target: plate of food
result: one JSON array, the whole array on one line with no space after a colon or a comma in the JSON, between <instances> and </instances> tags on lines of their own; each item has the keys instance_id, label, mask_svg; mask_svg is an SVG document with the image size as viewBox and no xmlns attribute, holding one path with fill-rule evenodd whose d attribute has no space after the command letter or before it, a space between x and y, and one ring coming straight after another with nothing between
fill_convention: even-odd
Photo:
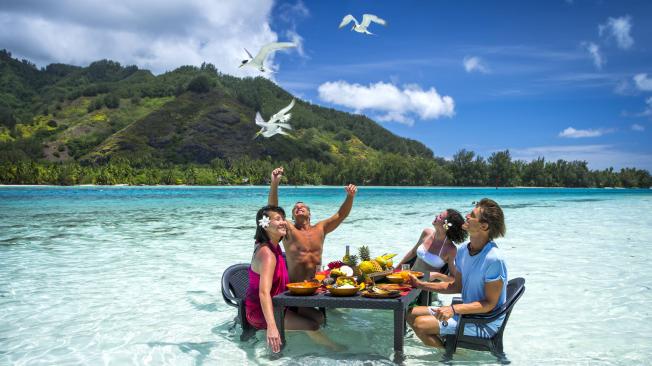
<instances>
[{"instance_id":1,"label":"plate of food","mask_svg":"<svg viewBox=\"0 0 652 366\"><path fill-rule=\"evenodd\" d=\"M352 296L356 295L360 288L356 285L344 284L346 285L339 285L335 284L337 285L328 286L326 287L328 291L331 296L339 296L337 297L346 296Z\"/></svg>"},{"instance_id":2,"label":"plate of food","mask_svg":"<svg viewBox=\"0 0 652 366\"><path fill-rule=\"evenodd\" d=\"M408 279L406 274L405 276L401 273L394 273L386 276L386 279L390 282L395 284L399 284L404 282Z\"/></svg>"},{"instance_id":3,"label":"plate of food","mask_svg":"<svg viewBox=\"0 0 652 366\"><path fill-rule=\"evenodd\" d=\"M357 282L354 277L348 277L342 276L337 279L335 284L326 287L329 292L332 296L352 296L356 294L360 290L360 286L358 286Z\"/></svg>"},{"instance_id":4,"label":"plate of food","mask_svg":"<svg viewBox=\"0 0 652 366\"><path fill-rule=\"evenodd\" d=\"M412 289L412 287L408 285L402 284L377 284L376 287L382 290L390 291L394 290L403 291L408 291Z\"/></svg>"},{"instance_id":5,"label":"plate of food","mask_svg":"<svg viewBox=\"0 0 652 366\"><path fill-rule=\"evenodd\" d=\"M401 296L401 290L384 290L376 286L371 286L361 293L363 297L374 298L395 298Z\"/></svg>"},{"instance_id":6,"label":"plate of food","mask_svg":"<svg viewBox=\"0 0 652 366\"><path fill-rule=\"evenodd\" d=\"M424 273L423 272L415 271L409 271L411 274L418 278L422 278L424 275Z\"/></svg>"},{"instance_id":7,"label":"plate of food","mask_svg":"<svg viewBox=\"0 0 652 366\"><path fill-rule=\"evenodd\" d=\"M287 284L287 288L292 295L306 296L313 295L317 290L320 286L320 283L312 281L306 281L302 282L298 282L292 283Z\"/></svg>"}]
</instances>

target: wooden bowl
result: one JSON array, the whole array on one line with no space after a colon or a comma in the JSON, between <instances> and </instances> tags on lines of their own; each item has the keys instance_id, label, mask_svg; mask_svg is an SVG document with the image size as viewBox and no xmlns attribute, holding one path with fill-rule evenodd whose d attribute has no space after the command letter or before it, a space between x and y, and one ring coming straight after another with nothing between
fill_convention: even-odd
<instances>
[{"instance_id":1,"label":"wooden bowl","mask_svg":"<svg viewBox=\"0 0 652 366\"><path fill-rule=\"evenodd\" d=\"M354 296L359 290L359 286L356 286L352 288L336 288L332 286L327 286L327 288L329 292L332 296Z\"/></svg>"},{"instance_id":2,"label":"wooden bowl","mask_svg":"<svg viewBox=\"0 0 652 366\"><path fill-rule=\"evenodd\" d=\"M389 282L394 283L403 283L404 281L402 276L398 273L393 273L395 274L390 274L386 276L386 278Z\"/></svg>"},{"instance_id":3,"label":"wooden bowl","mask_svg":"<svg viewBox=\"0 0 652 366\"><path fill-rule=\"evenodd\" d=\"M307 282L303 282L291 283L287 284L287 287L290 293L294 295L299 295L304 296L313 295L320 286L320 284L316 282L311 282L305 281Z\"/></svg>"}]
</instances>

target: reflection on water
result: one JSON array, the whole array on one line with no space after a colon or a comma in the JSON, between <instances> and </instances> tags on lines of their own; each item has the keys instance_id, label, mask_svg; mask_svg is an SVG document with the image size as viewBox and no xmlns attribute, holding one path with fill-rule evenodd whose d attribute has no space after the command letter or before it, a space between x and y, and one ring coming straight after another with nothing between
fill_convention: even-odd
<instances>
[{"instance_id":1,"label":"reflection on water","mask_svg":"<svg viewBox=\"0 0 652 366\"><path fill-rule=\"evenodd\" d=\"M220 290L221 273L230 265L251 260L256 210L267 202L267 188L109 187L6 187L0 189L0 364L103 364L238 365L242 364L315 365L349 364L360 365L393 364L393 320L391 311L330 310L325 334L349 349L335 353L314 344L302 332L288 332L287 345L281 355L272 355L267 348L263 331L247 342L239 342L240 327L232 327L236 310L223 302ZM646 364L652 351L652 314L647 310L652 302L652 273L647 252L652 244L652 194L647 190L496 189L360 188L350 217L327 238L323 256L326 262L342 258L346 244L354 249L368 244L373 256L391 251L403 256L439 211L451 207L467 214L472 202L489 196L504 206L509 236L497 242L507 260L510 277L525 276L527 291L512 313L505 335L505 351L513 364ZM285 187L280 191L280 204L287 209L299 200L309 203L314 223L335 213L346 196L342 187L297 188ZM423 346L411 331L405 339L406 365L429 365L440 360L443 353ZM496 360L482 351L458 350L454 364L488 364ZM441 299L445 304L452 298L445 294Z\"/></svg>"}]
</instances>

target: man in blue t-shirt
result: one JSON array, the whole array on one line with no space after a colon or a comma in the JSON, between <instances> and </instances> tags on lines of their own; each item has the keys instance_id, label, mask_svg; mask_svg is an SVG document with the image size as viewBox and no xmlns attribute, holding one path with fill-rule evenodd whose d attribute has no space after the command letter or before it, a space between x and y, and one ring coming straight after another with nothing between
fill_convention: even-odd
<instances>
[{"instance_id":1,"label":"man in blue t-shirt","mask_svg":"<svg viewBox=\"0 0 652 366\"><path fill-rule=\"evenodd\" d=\"M419 306L413 308L408 316L408 322L418 337L428 346L443 347L440 335L455 334L460 314L468 314L487 313L501 306L506 302L507 270L503 257L493 239L504 236L506 229L502 210L496 202L484 197L466 217L466 221L462 227L469 232L470 242L459 247L455 260L454 282L442 282L436 283L422 282L412 275L410 279L412 286L428 291L449 294L461 293L463 303L440 307ZM504 320L504 316L486 325L465 324L464 334L488 338L496 334Z\"/></svg>"}]
</instances>

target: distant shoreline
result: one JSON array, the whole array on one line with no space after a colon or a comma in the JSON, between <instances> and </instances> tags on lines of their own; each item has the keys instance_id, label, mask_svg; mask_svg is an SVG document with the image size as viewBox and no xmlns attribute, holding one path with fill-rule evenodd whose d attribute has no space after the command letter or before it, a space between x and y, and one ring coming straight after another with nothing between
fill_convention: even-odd
<instances>
[{"instance_id":1,"label":"distant shoreline","mask_svg":"<svg viewBox=\"0 0 652 366\"><path fill-rule=\"evenodd\" d=\"M10 185L0 184L0 188L18 188L22 187L26 188L33 187L81 188L85 187L98 188L96 187L113 188L179 188L177 187L190 188L206 189L213 188L227 188L231 189L236 188L268 188L270 185L130 185L126 184L106 185L82 184L84 185L37 185L33 184L19 185ZM495 190L506 189L584 189L607 190L639 190L652 189L652 187L645 188L633 187L629 188L623 187L551 187L539 186L535 187L525 186L503 187L479 186L369 186L359 185L360 188L378 189L389 188L416 189L491 189ZM310 188L319 189L339 188L344 186L338 185L280 185L280 189Z\"/></svg>"}]
</instances>

